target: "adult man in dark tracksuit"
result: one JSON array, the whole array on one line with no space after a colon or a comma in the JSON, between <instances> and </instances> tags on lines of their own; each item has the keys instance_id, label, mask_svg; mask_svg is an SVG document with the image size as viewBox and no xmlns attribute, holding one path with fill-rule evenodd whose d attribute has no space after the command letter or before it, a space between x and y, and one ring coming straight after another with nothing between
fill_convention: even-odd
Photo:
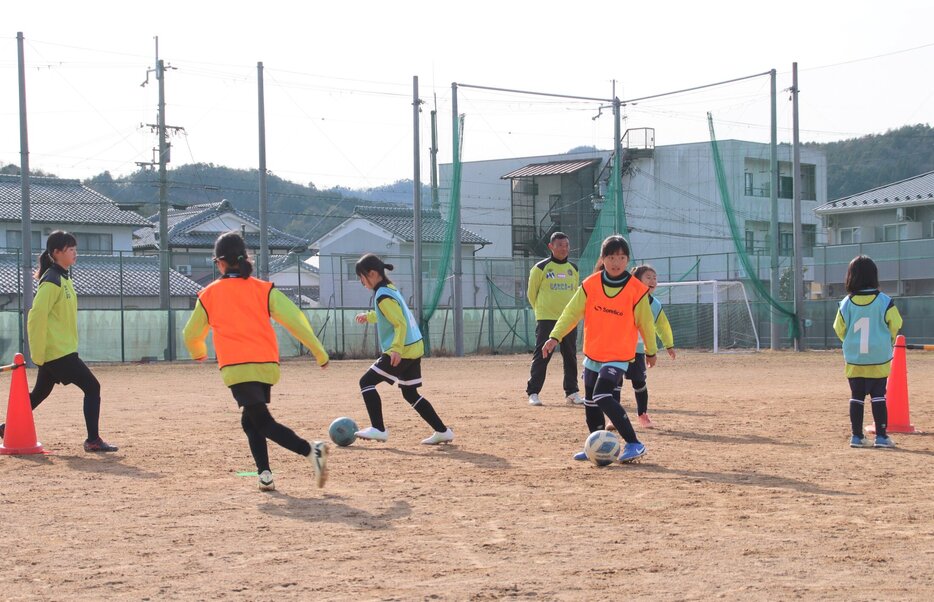
<instances>
[{"instance_id":1,"label":"adult man in dark tracksuit","mask_svg":"<svg viewBox=\"0 0 934 602\"><path fill-rule=\"evenodd\" d=\"M567 235L561 232L554 232L548 246L551 256L537 263L530 271L527 294L528 300L534 310L536 319L536 343L526 392L529 397L529 404L535 406L543 405L539 395L543 387L550 356L543 358L541 351L562 311L577 290L580 280L577 266L568 260L570 244ZM562 341L560 347L564 365L563 385L567 403L583 404L583 400L579 394L576 359L577 332L575 327Z\"/></svg>"}]
</instances>

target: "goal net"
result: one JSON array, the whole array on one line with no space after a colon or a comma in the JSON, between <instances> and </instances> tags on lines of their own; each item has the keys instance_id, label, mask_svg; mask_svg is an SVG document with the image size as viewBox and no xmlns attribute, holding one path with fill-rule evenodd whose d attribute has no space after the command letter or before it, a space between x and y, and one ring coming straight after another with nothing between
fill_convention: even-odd
<instances>
[{"instance_id":1,"label":"goal net","mask_svg":"<svg viewBox=\"0 0 934 602\"><path fill-rule=\"evenodd\" d=\"M690 348L711 351L715 353L730 351L759 351L759 339L752 310L742 281L689 281L658 284L655 295L661 302L666 315L671 325L676 348Z\"/></svg>"}]
</instances>

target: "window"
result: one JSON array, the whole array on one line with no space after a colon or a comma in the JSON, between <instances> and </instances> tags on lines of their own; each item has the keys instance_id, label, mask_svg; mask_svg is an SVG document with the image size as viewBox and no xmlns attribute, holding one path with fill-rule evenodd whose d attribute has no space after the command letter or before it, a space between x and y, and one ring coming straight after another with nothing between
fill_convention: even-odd
<instances>
[{"instance_id":1,"label":"window","mask_svg":"<svg viewBox=\"0 0 934 602\"><path fill-rule=\"evenodd\" d=\"M780 235L780 246L779 251L781 256L789 256L793 255L793 233L789 232L781 232Z\"/></svg>"},{"instance_id":2,"label":"window","mask_svg":"<svg viewBox=\"0 0 934 602\"><path fill-rule=\"evenodd\" d=\"M888 224L883 226L883 240L886 241L907 240L907 223L900 223L898 224Z\"/></svg>"},{"instance_id":3,"label":"window","mask_svg":"<svg viewBox=\"0 0 934 602\"><path fill-rule=\"evenodd\" d=\"M744 194L747 196L753 196L753 174L748 172L744 174L745 178Z\"/></svg>"},{"instance_id":4,"label":"window","mask_svg":"<svg viewBox=\"0 0 934 602\"><path fill-rule=\"evenodd\" d=\"M22 230L6 230L6 246L11 249L22 249ZM33 251L44 249L41 244L41 237L39 231L32 231L31 233L30 246Z\"/></svg>"},{"instance_id":5,"label":"window","mask_svg":"<svg viewBox=\"0 0 934 602\"><path fill-rule=\"evenodd\" d=\"M794 178L790 176L779 176L779 183L778 198L787 199L793 199L793 186Z\"/></svg>"},{"instance_id":6,"label":"window","mask_svg":"<svg viewBox=\"0 0 934 602\"><path fill-rule=\"evenodd\" d=\"M79 251L90 252L109 252L113 251L113 238L112 234L108 234L86 233L78 232L73 234L77 241Z\"/></svg>"},{"instance_id":7,"label":"window","mask_svg":"<svg viewBox=\"0 0 934 602\"><path fill-rule=\"evenodd\" d=\"M853 227L851 228L841 228L838 230L839 236L838 244L855 244L860 242L860 232L859 227Z\"/></svg>"},{"instance_id":8,"label":"window","mask_svg":"<svg viewBox=\"0 0 934 602\"><path fill-rule=\"evenodd\" d=\"M745 248L747 253L753 253L755 248L755 235L754 231L746 230L745 233Z\"/></svg>"}]
</instances>

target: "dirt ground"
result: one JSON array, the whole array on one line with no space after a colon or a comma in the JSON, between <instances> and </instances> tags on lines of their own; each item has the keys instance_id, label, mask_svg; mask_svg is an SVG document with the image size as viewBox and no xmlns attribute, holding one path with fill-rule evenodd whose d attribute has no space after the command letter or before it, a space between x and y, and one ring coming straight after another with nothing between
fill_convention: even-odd
<instances>
[{"instance_id":1,"label":"dirt ground","mask_svg":"<svg viewBox=\"0 0 934 602\"><path fill-rule=\"evenodd\" d=\"M59 387L34 415L39 438L49 455L0 458L0 600L121 599L125 600L591 600L599 598L670 600L745 599L934 600L934 353L908 352L911 421L928 434L894 435L898 450L849 449L848 391L840 352L772 353L722 355L682 352L675 362L663 357L649 375L650 411L658 428L638 431L649 452L643 463L600 468L570 459L587 435L581 408L564 404L558 361L552 363L541 407L528 407L524 393L530 356L427 359L423 392L457 434L453 445L432 448L419 444L431 431L393 388L380 386L390 439L386 444L358 441L348 448L332 448L330 481L317 490L308 461L272 444L270 450L278 490L259 493L255 477L237 474L254 470L235 404L214 367L188 364L113 365L92 367L103 386L102 434L122 447L115 455L84 454L80 390ZM346 414L368 425L357 383L369 362L341 360L322 372L309 359L285 362L282 382L273 389L272 414L308 439L324 439L331 419ZM631 389L624 392L627 410L634 414Z\"/></svg>"}]
</instances>

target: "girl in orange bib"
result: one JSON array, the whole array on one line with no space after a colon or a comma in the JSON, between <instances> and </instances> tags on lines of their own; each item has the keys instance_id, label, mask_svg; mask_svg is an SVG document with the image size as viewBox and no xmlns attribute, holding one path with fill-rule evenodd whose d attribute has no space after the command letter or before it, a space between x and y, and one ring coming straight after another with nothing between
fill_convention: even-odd
<instances>
[{"instance_id":1,"label":"girl in orange bib","mask_svg":"<svg viewBox=\"0 0 934 602\"><path fill-rule=\"evenodd\" d=\"M621 235L612 235L604 240L594 274L585 279L561 315L542 350L543 357L549 355L559 344L562 338L574 328L580 320L584 319L584 373L586 422L590 432L605 429L605 414L626 442L618 458L621 463L631 462L645 455L647 449L638 439L629 418L619 401L614 398L614 389L620 385L630 363L635 359L639 332L645 342L645 359L648 367L655 366L657 349L653 315L646 286L627 271L630 254L629 242ZM575 455L576 460L587 459L581 452Z\"/></svg>"},{"instance_id":2,"label":"girl in orange bib","mask_svg":"<svg viewBox=\"0 0 934 602\"><path fill-rule=\"evenodd\" d=\"M222 377L242 411L241 424L257 467L260 490L270 491L275 489L268 456L267 439L310 460L318 487L324 486L327 475L327 444L319 441L309 442L275 420L268 410L272 386L278 382L280 376L277 337L269 319L277 321L309 348L322 368L328 367L329 358L303 313L271 283L251 277L252 269L243 238L237 232L228 232L217 239L214 249L215 261L221 274L220 278L201 291L195 308L184 330L185 345L194 360L203 361L207 355L206 339L209 330L213 329L215 350Z\"/></svg>"}]
</instances>

